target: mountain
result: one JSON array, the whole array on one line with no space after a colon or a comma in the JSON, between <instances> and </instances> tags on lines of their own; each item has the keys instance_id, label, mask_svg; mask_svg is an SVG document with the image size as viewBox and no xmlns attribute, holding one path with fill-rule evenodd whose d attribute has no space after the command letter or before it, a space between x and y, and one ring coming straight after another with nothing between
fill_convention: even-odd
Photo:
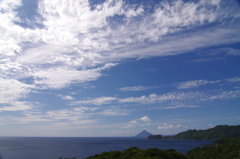
<instances>
[{"instance_id":1,"label":"mountain","mask_svg":"<svg viewBox=\"0 0 240 159\"><path fill-rule=\"evenodd\" d=\"M240 137L240 125L235 126L221 125L216 126L216 127L205 130L198 130L192 129L194 130L188 130L184 132L178 133L177 135L173 136L167 136L163 137L155 135L151 135L147 138L150 139L182 139L205 140L214 140L224 138L231 138Z\"/></svg>"},{"instance_id":2,"label":"mountain","mask_svg":"<svg viewBox=\"0 0 240 159\"><path fill-rule=\"evenodd\" d=\"M146 137L146 139L149 135L153 135L151 133L145 130L144 130L135 136L133 137Z\"/></svg>"}]
</instances>

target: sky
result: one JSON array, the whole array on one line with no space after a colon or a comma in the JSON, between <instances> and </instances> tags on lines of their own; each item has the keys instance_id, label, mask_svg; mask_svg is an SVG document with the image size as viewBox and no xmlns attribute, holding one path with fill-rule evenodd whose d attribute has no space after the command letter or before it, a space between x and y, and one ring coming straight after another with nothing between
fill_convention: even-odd
<instances>
[{"instance_id":1,"label":"sky","mask_svg":"<svg viewBox=\"0 0 240 159\"><path fill-rule=\"evenodd\" d=\"M38 0L0 0L0 136L28 136L85 137L118 136L133 136L145 129L153 134L171 135L191 129L207 129L220 125L240 125L240 3L236 0L148 0Z\"/></svg>"}]
</instances>

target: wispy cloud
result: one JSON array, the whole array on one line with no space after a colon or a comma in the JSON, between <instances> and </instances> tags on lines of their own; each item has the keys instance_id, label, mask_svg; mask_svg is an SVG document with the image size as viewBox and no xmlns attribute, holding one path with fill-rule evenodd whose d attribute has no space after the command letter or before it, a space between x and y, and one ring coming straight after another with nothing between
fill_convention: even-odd
<instances>
[{"instance_id":1,"label":"wispy cloud","mask_svg":"<svg viewBox=\"0 0 240 159\"><path fill-rule=\"evenodd\" d=\"M195 108L200 106L189 105L191 106L187 105L175 105L177 106L173 105L171 106L167 106L163 108L160 109L170 109L183 108Z\"/></svg>"},{"instance_id":2,"label":"wispy cloud","mask_svg":"<svg viewBox=\"0 0 240 159\"><path fill-rule=\"evenodd\" d=\"M3 103L8 103L12 101L18 100L18 99L26 97L27 94L31 92L31 88L32 89L36 87L33 85L25 84L17 80L13 79L5 79L0 77L0 93L1 91L0 100L0 104Z\"/></svg>"},{"instance_id":3,"label":"wispy cloud","mask_svg":"<svg viewBox=\"0 0 240 159\"><path fill-rule=\"evenodd\" d=\"M199 58L195 60L191 60L194 62L206 62L217 61L221 61L225 60L229 57L236 56L240 56L240 51L239 49L235 49L227 47L225 48L205 50L205 51L198 52L198 54L200 58Z\"/></svg>"},{"instance_id":4,"label":"wispy cloud","mask_svg":"<svg viewBox=\"0 0 240 159\"><path fill-rule=\"evenodd\" d=\"M90 99L86 100L76 101L71 103L71 105L92 105L90 104L94 105L98 105L107 104L111 102L112 101L114 101L118 99L115 97L100 97L98 98Z\"/></svg>"},{"instance_id":5,"label":"wispy cloud","mask_svg":"<svg viewBox=\"0 0 240 159\"><path fill-rule=\"evenodd\" d=\"M140 127L146 126L151 124L150 123L146 123L146 122L150 122L152 120L147 116L143 116L145 117L142 117L138 119L133 120L128 123L125 124L125 126L121 127L126 129Z\"/></svg>"},{"instance_id":6,"label":"wispy cloud","mask_svg":"<svg viewBox=\"0 0 240 159\"><path fill-rule=\"evenodd\" d=\"M166 124L163 125L165 126L159 126L158 128L159 130L166 129L173 129L178 128L183 126L181 125L180 124L175 126L171 124L170 125Z\"/></svg>"},{"instance_id":7,"label":"wispy cloud","mask_svg":"<svg viewBox=\"0 0 240 159\"><path fill-rule=\"evenodd\" d=\"M43 111L34 111L40 103L21 101L31 93L48 90L59 90L75 84L85 85L89 82L97 80L109 69L128 59L136 59L172 56L186 53L203 48L240 43L239 20L239 8L234 0L226 2L219 0L186 2L182 0L170 1L162 1L150 8L150 13L144 1L141 5L130 5L126 0L106 0L101 3L92 5L89 1L84 0L78 1L73 0L65 1L52 0L48 1L39 1L36 10L32 9L36 16L31 19L23 18L19 10L25 2L20 0L1 0L0 5L1 10L0 18L0 112L9 112L20 113L15 117L5 116L4 121L11 123L32 123L43 122L48 123L41 128L48 129L51 124L53 129L71 126L76 129L78 125L96 124L100 120L90 117L128 115L130 108L109 106L111 104L133 103L150 104L164 103L166 109L186 107L193 107L195 103L213 100L239 98L240 94L239 90L228 90L218 89L206 91L188 91L187 88L197 88L204 85L217 83L217 81L197 80L177 83L178 92L172 92L161 94L151 94L126 98L116 97L109 95L105 96L77 99L76 95L70 96L60 95L61 98L68 101L72 108ZM207 58L223 59L227 57L240 55L239 50L230 48L224 48L212 51L212 56L206 56ZM155 86L141 86L137 86L120 88L121 91L141 91L159 88ZM129 122L129 127L143 125L150 120L148 115ZM235 77L224 81L228 83L239 82L239 78ZM171 105L163 102L176 102Z\"/></svg>"},{"instance_id":8,"label":"wispy cloud","mask_svg":"<svg viewBox=\"0 0 240 159\"><path fill-rule=\"evenodd\" d=\"M211 57L209 58L204 58L193 60L191 61L194 62L207 62L218 61L222 61L227 59L224 57Z\"/></svg>"},{"instance_id":9,"label":"wispy cloud","mask_svg":"<svg viewBox=\"0 0 240 159\"><path fill-rule=\"evenodd\" d=\"M220 56L218 55L225 56L240 56L240 51L239 49L235 49L227 47L224 48L212 49L204 51L203 53L203 51L198 53L199 56L203 56L207 57L208 55L208 57L215 56Z\"/></svg>"},{"instance_id":10,"label":"wispy cloud","mask_svg":"<svg viewBox=\"0 0 240 159\"><path fill-rule=\"evenodd\" d=\"M135 125L129 124L127 125L121 128L129 129L130 128L135 128Z\"/></svg>"},{"instance_id":11,"label":"wispy cloud","mask_svg":"<svg viewBox=\"0 0 240 159\"><path fill-rule=\"evenodd\" d=\"M129 112L131 112L127 109L123 109L119 107L115 107L117 106L113 107L107 108L103 111L98 113L101 115L108 116L122 116L129 115Z\"/></svg>"},{"instance_id":12,"label":"wispy cloud","mask_svg":"<svg viewBox=\"0 0 240 159\"><path fill-rule=\"evenodd\" d=\"M176 84L177 89L182 89L195 88L203 85L210 84L215 84L219 82L220 82L220 80L218 81L213 81L199 80L193 80L195 81L190 81L182 82L174 84L175 86Z\"/></svg>"},{"instance_id":13,"label":"wispy cloud","mask_svg":"<svg viewBox=\"0 0 240 159\"><path fill-rule=\"evenodd\" d=\"M101 109L98 107L74 107L73 110L76 111L84 112L87 111L91 111L89 112L95 111Z\"/></svg>"},{"instance_id":14,"label":"wispy cloud","mask_svg":"<svg viewBox=\"0 0 240 159\"><path fill-rule=\"evenodd\" d=\"M125 91L142 91L156 88L160 88L157 86L135 86L131 87L123 87L118 90Z\"/></svg>"},{"instance_id":15,"label":"wispy cloud","mask_svg":"<svg viewBox=\"0 0 240 159\"><path fill-rule=\"evenodd\" d=\"M96 113L99 108L97 107L90 107L92 108L86 107L74 107L76 108L68 109L63 109L47 111L48 112L42 113L40 112L35 114L33 113L27 113L22 116L14 117L5 117L7 118L9 123L17 123L22 124L26 123L49 122L54 122L58 123L59 122L66 121L70 124L74 124L82 122L83 125L84 123L83 121L91 120L89 118L93 116L95 112ZM26 107L19 107L19 104L16 108L16 110L22 109ZM96 118L95 122L97 120ZM30 108L26 109L27 110Z\"/></svg>"},{"instance_id":16,"label":"wispy cloud","mask_svg":"<svg viewBox=\"0 0 240 159\"><path fill-rule=\"evenodd\" d=\"M95 124L99 122L101 118L96 118L94 117L105 116L122 116L129 115L130 110L121 108L116 106L106 108L104 107L76 107L69 109L65 109L53 110L42 113L43 112L39 112L35 114L33 113L26 113L20 116L16 117L4 117L8 120L4 123L10 123L8 124L15 123L21 124L30 123L37 123L39 122L47 124L51 124L55 123L57 125L62 123L66 123L70 127L74 126L75 125L82 125ZM0 108L0 112L3 111L17 111L24 110L26 111L30 109L31 110L32 108L25 105L23 105L27 103L17 103L16 107L4 107Z\"/></svg>"},{"instance_id":17,"label":"wispy cloud","mask_svg":"<svg viewBox=\"0 0 240 159\"><path fill-rule=\"evenodd\" d=\"M55 89L66 87L73 83L83 83L95 80L102 76L102 71L115 65L114 62L130 58L142 58L158 56L165 56L181 54L199 48L217 45L234 43L239 42L240 35L237 26L233 24L226 29L224 25L219 23L228 18L235 18L239 16L235 11L238 8L230 7L225 7L225 2L219 1L184 2L180 0L172 2L161 2L153 8L153 13L148 13L144 5L132 6L121 0L114 1L109 0L101 4L97 4L93 9L89 1L67 1L59 2L54 0L52 1L39 1L37 15L43 19L37 22L44 27L38 27L26 28L14 22L21 21L21 17L17 17L17 8L21 7L21 1L5 1L1 2L1 8L5 11L0 14L2 35L0 41L1 45L0 49L1 53L1 75L4 79L15 77L22 78L31 77L34 85L46 89L50 88ZM215 28L209 27L199 33L191 32L188 28L193 28L210 24L218 23L219 25ZM230 50L229 55L238 54L238 52ZM122 20L114 20L114 16L122 17ZM182 35L186 30L189 31L187 36ZM180 33L174 36L174 40L171 36L172 33ZM143 89L145 88L136 88L135 90Z\"/></svg>"},{"instance_id":18,"label":"wispy cloud","mask_svg":"<svg viewBox=\"0 0 240 159\"><path fill-rule=\"evenodd\" d=\"M172 101L191 102L199 102L211 100L220 99L226 99L239 98L240 96L240 92L239 90L227 91L218 90L215 90L211 91L200 91L180 92L176 92L168 93L160 95L155 94L151 94L148 96L135 97L131 97L123 99L120 99L119 102L124 103L133 103L150 104L166 102Z\"/></svg>"},{"instance_id":19,"label":"wispy cloud","mask_svg":"<svg viewBox=\"0 0 240 159\"><path fill-rule=\"evenodd\" d=\"M240 77L236 77L227 79L225 80L232 83L239 82L240 82Z\"/></svg>"},{"instance_id":20,"label":"wispy cloud","mask_svg":"<svg viewBox=\"0 0 240 159\"><path fill-rule=\"evenodd\" d=\"M240 90L236 90L232 91L220 91L215 94L212 95L207 98L206 100L210 100L221 99L228 99L239 98L240 96Z\"/></svg>"},{"instance_id":21,"label":"wispy cloud","mask_svg":"<svg viewBox=\"0 0 240 159\"><path fill-rule=\"evenodd\" d=\"M16 101L12 101L8 103L7 106L0 107L0 112L5 111L25 111L33 109L35 106L33 106L38 104L34 103L26 102Z\"/></svg>"},{"instance_id":22,"label":"wispy cloud","mask_svg":"<svg viewBox=\"0 0 240 159\"><path fill-rule=\"evenodd\" d=\"M120 99L119 102L124 103L134 103L149 104L160 103L160 102L176 100L183 100L196 99L203 98L204 94L200 92L187 92L189 93L181 92L171 92L173 93L169 93L160 95L155 94L151 94L148 96L144 96L146 95L139 97L131 97L123 99Z\"/></svg>"},{"instance_id":23,"label":"wispy cloud","mask_svg":"<svg viewBox=\"0 0 240 159\"><path fill-rule=\"evenodd\" d=\"M47 88L52 88L59 89L68 86L72 83L83 83L89 81L95 80L101 76L100 70L101 71L110 68L111 66L115 66L117 64L108 64L104 66L96 69L80 70L81 71L75 70L70 70L67 68L59 68L61 67L56 68L52 68L44 70L39 70L33 73L34 79L35 77L35 81L34 83L39 86L46 89ZM64 77L64 78L61 77L65 76Z\"/></svg>"},{"instance_id":24,"label":"wispy cloud","mask_svg":"<svg viewBox=\"0 0 240 159\"><path fill-rule=\"evenodd\" d=\"M65 100L72 100L75 99L71 96L58 95L59 97Z\"/></svg>"},{"instance_id":25,"label":"wispy cloud","mask_svg":"<svg viewBox=\"0 0 240 159\"><path fill-rule=\"evenodd\" d=\"M137 120L133 120L131 121L129 122L133 124L137 123Z\"/></svg>"}]
</instances>

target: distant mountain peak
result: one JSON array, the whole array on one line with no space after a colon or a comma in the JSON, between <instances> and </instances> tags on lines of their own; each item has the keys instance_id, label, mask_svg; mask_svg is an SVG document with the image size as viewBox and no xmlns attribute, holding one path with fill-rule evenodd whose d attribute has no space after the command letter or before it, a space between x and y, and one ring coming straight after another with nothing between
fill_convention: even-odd
<instances>
[{"instance_id":1,"label":"distant mountain peak","mask_svg":"<svg viewBox=\"0 0 240 159\"><path fill-rule=\"evenodd\" d=\"M135 136L133 137L148 137L149 135L153 135L151 133L145 130L144 130Z\"/></svg>"}]
</instances>

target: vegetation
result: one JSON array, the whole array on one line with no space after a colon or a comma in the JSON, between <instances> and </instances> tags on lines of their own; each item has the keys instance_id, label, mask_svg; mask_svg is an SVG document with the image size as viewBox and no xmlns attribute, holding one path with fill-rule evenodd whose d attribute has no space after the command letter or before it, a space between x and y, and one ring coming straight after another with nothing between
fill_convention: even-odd
<instances>
[{"instance_id":1,"label":"vegetation","mask_svg":"<svg viewBox=\"0 0 240 159\"><path fill-rule=\"evenodd\" d=\"M162 150L155 148L150 148L145 150L141 150L136 147L133 147L122 152L118 151L104 152L100 154L95 155L87 158L88 159L187 159L187 157L179 152L176 151L172 149L166 150Z\"/></svg>"},{"instance_id":2,"label":"vegetation","mask_svg":"<svg viewBox=\"0 0 240 159\"><path fill-rule=\"evenodd\" d=\"M155 148L150 148L145 150L141 150L136 147L133 147L122 152L118 151L105 152L88 157L87 159L240 159L240 125L234 126L220 125L213 128L205 130L189 130L178 134L174 136L167 136L163 137L162 135L150 135L147 139L173 139L208 140L216 140L213 144L202 147L202 148L198 147L191 150L185 154L183 154L172 149L166 150L162 150ZM74 157L70 159L75 159ZM59 158L62 159L64 158Z\"/></svg>"},{"instance_id":3,"label":"vegetation","mask_svg":"<svg viewBox=\"0 0 240 159\"><path fill-rule=\"evenodd\" d=\"M162 150L155 148L150 148L145 150L141 150L136 147L133 147L122 152L118 151L105 152L86 158L89 159L240 159L240 138L227 138L229 139L224 139L216 140L213 145L208 145L202 148L198 147L190 151L186 154L185 155L172 149L166 150Z\"/></svg>"},{"instance_id":4,"label":"vegetation","mask_svg":"<svg viewBox=\"0 0 240 159\"><path fill-rule=\"evenodd\" d=\"M228 139L224 139L216 140L213 145L209 146L204 146L206 147L200 148L198 147L190 151L186 154L186 157L189 159L240 159L240 138L230 138Z\"/></svg>"},{"instance_id":5,"label":"vegetation","mask_svg":"<svg viewBox=\"0 0 240 159\"><path fill-rule=\"evenodd\" d=\"M147 139L163 139L163 136L161 135L149 135Z\"/></svg>"},{"instance_id":6,"label":"vegetation","mask_svg":"<svg viewBox=\"0 0 240 159\"><path fill-rule=\"evenodd\" d=\"M220 125L213 128L205 130L195 130L195 129L182 132L174 136L169 136L161 137L161 135L151 135L147 138L150 139L180 139L197 140L214 140L223 138L227 138L240 137L240 125L235 126L221 125Z\"/></svg>"}]
</instances>

